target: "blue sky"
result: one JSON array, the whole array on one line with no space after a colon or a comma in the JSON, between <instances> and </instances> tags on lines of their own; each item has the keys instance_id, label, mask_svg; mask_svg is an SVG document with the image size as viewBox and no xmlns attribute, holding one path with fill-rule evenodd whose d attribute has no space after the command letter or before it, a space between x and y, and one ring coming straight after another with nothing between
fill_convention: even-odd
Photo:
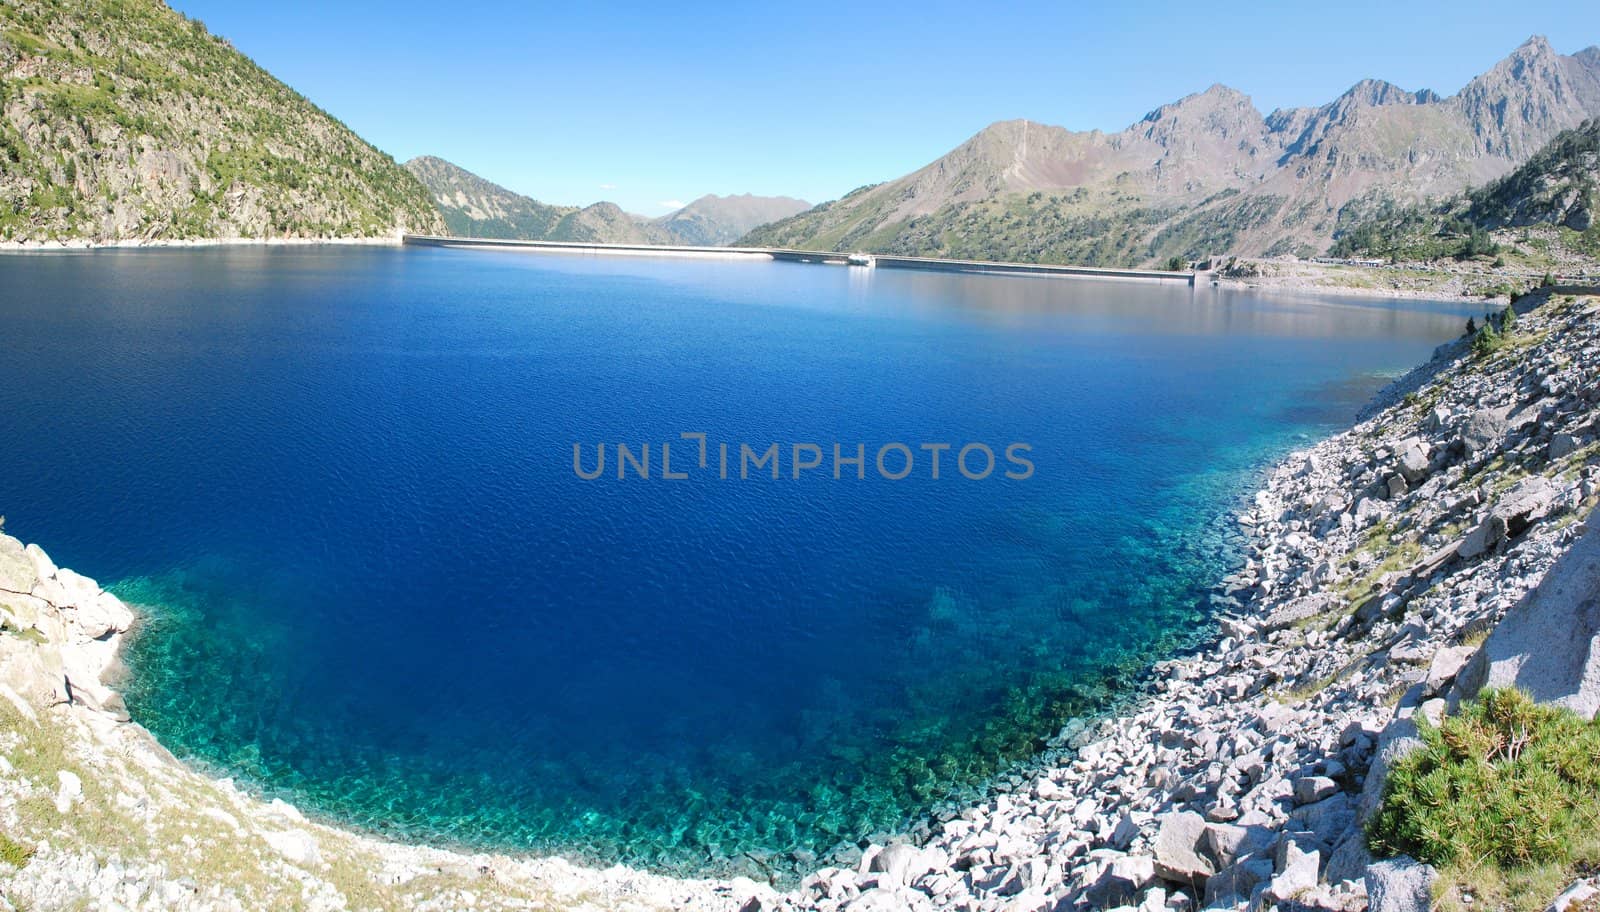
<instances>
[{"instance_id":1,"label":"blue sky","mask_svg":"<svg viewBox=\"0 0 1600 912\"><path fill-rule=\"evenodd\" d=\"M1335 5L1138 2L1119 3L919 3L783 4L418 2L414 0L171 1L397 159L436 154L518 191L549 202L585 204L606 198L650 216L707 192L793 195L817 202L921 167L995 120L1022 117L1077 129L1119 130L1160 104L1220 81L1248 93L1261 110L1326 102L1364 76L1450 94L1534 33L1545 34L1563 54L1600 42L1600 14L1593 0L1441 3L1347 2Z\"/></svg>"}]
</instances>

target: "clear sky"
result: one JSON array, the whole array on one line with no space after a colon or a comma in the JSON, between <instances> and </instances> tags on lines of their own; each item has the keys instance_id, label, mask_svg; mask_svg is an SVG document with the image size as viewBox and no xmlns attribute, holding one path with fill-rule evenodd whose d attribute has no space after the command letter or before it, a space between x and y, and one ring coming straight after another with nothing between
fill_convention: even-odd
<instances>
[{"instance_id":1,"label":"clear sky","mask_svg":"<svg viewBox=\"0 0 1600 912\"><path fill-rule=\"evenodd\" d=\"M171 0L174 7L195 18L397 159L436 154L515 190L548 202L582 204L609 198L636 212L655 216L706 192L792 195L819 202L923 166L995 120L1021 117L1076 129L1119 130L1161 104L1220 81L1248 93L1260 110L1323 103L1366 76L1449 95L1533 34L1545 34L1562 54L1600 42L1600 6L1593 0L1296 3L1028 2L764 3L577 3L386 0Z\"/></svg>"}]
</instances>

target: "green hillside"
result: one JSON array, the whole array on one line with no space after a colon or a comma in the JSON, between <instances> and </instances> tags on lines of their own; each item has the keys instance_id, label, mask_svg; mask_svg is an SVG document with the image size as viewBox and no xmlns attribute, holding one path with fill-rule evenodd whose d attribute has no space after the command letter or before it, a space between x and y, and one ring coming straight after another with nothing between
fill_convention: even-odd
<instances>
[{"instance_id":1,"label":"green hillside","mask_svg":"<svg viewBox=\"0 0 1600 912\"><path fill-rule=\"evenodd\" d=\"M1382 207L1339 236L1330 252L1341 257L1369 257L1399 261L1531 258L1554 247L1590 257L1600 256L1600 124L1600 117L1557 135L1524 164L1498 180L1431 205Z\"/></svg>"},{"instance_id":2,"label":"green hillside","mask_svg":"<svg viewBox=\"0 0 1600 912\"><path fill-rule=\"evenodd\" d=\"M444 225L425 188L398 164L194 21L153 0L2 0L0 9L0 240L379 236L405 229L438 232Z\"/></svg>"}]
</instances>

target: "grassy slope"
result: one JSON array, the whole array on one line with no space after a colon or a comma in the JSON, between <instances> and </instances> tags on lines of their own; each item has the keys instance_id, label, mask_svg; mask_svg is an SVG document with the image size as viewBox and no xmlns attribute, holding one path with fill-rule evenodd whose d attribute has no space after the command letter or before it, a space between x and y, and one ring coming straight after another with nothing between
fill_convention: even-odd
<instances>
[{"instance_id":1,"label":"grassy slope","mask_svg":"<svg viewBox=\"0 0 1600 912\"><path fill-rule=\"evenodd\" d=\"M442 230L443 223L422 185L400 166L204 28L154 0L5 0L0 15L0 240L383 235L401 224L413 230Z\"/></svg>"}]
</instances>

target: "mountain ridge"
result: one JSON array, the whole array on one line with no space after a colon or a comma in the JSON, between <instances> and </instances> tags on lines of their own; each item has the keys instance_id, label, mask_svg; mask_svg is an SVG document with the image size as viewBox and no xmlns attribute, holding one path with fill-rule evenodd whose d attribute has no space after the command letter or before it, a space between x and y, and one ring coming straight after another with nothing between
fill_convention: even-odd
<instances>
[{"instance_id":1,"label":"mountain ridge","mask_svg":"<svg viewBox=\"0 0 1600 912\"><path fill-rule=\"evenodd\" d=\"M1325 105L1259 112L1246 94L1219 84L1158 107L1128 127L1111 134L1013 120L996 122L921 169L756 230L739 242L748 245L1129 266L1228 252L1248 255L1315 254L1385 201L1411 202L1450 194L1506 174L1557 132L1600 113L1600 47L1560 56L1545 38L1535 35L1450 97L1365 78Z\"/></svg>"},{"instance_id":2,"label":"mountain ridge","mask_svg":"<svg viewBox=\"0 0 1600 912\"><path fill-rule=\"evenodd\" d=\"M810 203L786 197L760 197L749 194L722 196L707 194L664 216L655 219L624 212L617 204L605 200L584 207L547 204L503 187L449 161L433 156L420 156L407 161L404 167L418 178L431 195L452 235L471 237L599 243L704 246L726 246L764 223L792 215L810 208Z\"/></svg>"}]
</instances>

